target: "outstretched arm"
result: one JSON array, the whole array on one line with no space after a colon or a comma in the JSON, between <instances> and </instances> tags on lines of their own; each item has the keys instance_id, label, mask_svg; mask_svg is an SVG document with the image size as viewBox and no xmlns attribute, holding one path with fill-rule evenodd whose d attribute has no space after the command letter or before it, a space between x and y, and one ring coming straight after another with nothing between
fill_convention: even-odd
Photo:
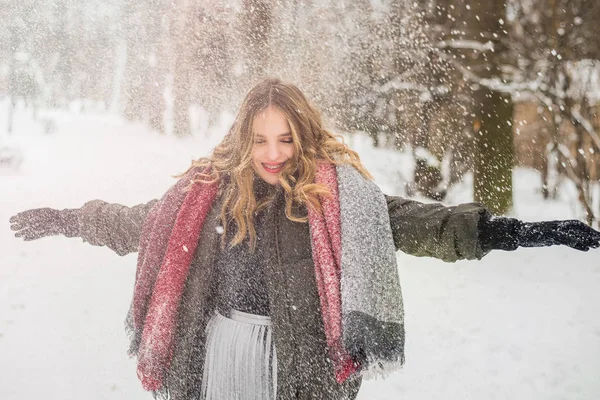
<instances>
[{"instance_id":1,"label":"outstretched arm","mask_svg":"<svg viewBox=\"0 0 600 400\"><path fill-rule=\"evenodd\" d=\"M494 217L482 205L475 203L467 203L456 206L447 206L437 203L426 204L398 197L386 196L392 231L396 249L417 256L429 256L451 262L463 259L479 259L492 250L514 250L520 247L539 247L555 245L565 245L581 251L600 247L600 233L578 220L550 221L527 223L514 218Z\"/></svg>"},{"instance_id":2,"label":"outstretched arm","mask_svg":"<svg viewBox=\"0 0 600 400\"><path fill-rule=\"evenodd\" d=\"M485 208L475 203L468 203L455 206L445 206L439 203L425 203L394 196L386 196L392 232L396 249L412 255L433 257L452 262L462 259L481 259L487 252L479 241L479 232L478 227L480 219L486 212Z\"/></svg>"},{"instance_id":3,"label":"outstretched arm","mask_svg":"<svg viewBox=\"0 0 600 400\"><path fill-rule=\"evenodd\" d=\"M137 251L140 236L143 223L149 210L156 204L157 200L153 200L147 203L129 207L118 204L112 204L99 200L92 200L79 209L70 209L60 210L45 208L27 210L11 217L11 229L16 231L15 236L21 237L25 240L35 240L46 236L59 235L70 237L79 237L93 245L107 246L121 256Z\"/></svg>"}]
</instances>

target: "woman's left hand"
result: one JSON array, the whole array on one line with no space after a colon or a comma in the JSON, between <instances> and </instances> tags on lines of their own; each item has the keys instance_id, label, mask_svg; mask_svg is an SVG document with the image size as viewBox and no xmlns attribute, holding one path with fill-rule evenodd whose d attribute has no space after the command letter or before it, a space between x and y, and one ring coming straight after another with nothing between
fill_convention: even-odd
<instances>
[{"instance_id":1,"label":"woman's left hand","mask_svg":"<svg viewBox=\"0 0 600 400\"><path fill-rule=\"evenodd\" d=\"M600 232L592 228L579 220L565 220L561 221L549 221L529 223L523 223L518 234L518 245L525 247L537 247L557 245L565 245L578 250L587 251L591 248L596 248L600 247Z\"/></svg>"}]
</instances>

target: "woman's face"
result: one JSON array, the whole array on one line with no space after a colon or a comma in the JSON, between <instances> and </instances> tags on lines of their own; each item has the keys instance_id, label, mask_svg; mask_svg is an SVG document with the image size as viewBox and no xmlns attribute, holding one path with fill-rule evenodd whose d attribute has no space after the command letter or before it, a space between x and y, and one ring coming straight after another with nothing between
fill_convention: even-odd
<instances>
[{"instance_id":1,"label":"woman's face","mask_svg":"<svg viewBox=\"0 0 600 400\"><path fill-rule=\"evenodd\" d=\"M273 106L270 106L256 115L253 122L254 141L251 153L251 157L254 170L263 180L273 185L279 184L278 177L284 166L293 156L295 150L290 127L284 115L280 110Z\"/></svg>"}]
</instances>

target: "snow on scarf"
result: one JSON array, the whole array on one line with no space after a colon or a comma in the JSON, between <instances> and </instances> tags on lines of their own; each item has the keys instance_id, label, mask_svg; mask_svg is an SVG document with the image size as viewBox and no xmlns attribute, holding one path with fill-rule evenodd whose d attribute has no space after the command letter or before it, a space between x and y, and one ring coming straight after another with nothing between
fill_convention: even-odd
<instances>
[{"instance_id":1,"label":"snow on scarf","mask_svg":"<svg viewBox=\"0 0 600 400\"><path fill-rule=\"evenodd\" d=\"M404 315L393 240L385 198L376 185L349 165L336 166L320 162L315 178L316 183L324 184L333 196L320 198L322 213L309 209L308 215L315 272L326 338L336 378L339 383L360 372L364 375L367 371L388 372L404 363ZM195 183L187 192L183 190L198 171L193 170L173 187L149 213L143 227L140 242L135 286L130 318L133 331L133 337L130 352L138 357L138 376L146 390L156 391L162 388L164 377L173 356L178 306L206 217L217 195L218 184Z\"/></svg>"}]
</instances>

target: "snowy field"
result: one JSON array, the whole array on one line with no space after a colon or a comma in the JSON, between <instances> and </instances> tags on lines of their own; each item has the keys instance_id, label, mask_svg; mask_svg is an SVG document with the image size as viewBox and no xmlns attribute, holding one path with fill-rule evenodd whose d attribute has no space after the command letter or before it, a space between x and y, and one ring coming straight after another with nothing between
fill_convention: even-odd
<instances>
[{"instance_id":1,"label":"snowy field","mask_svg":"<svg viewBox=\"0 0 600 400\"><path fill-rule=\"evenodd\" d=\"M11 236L8 217L24 209L40 207L74 208L93 198L133 205L160 196L174 181L170 176L186 170L190 160L210 151L226 129L229 119L225 116L220 130L183 140L157 136L140 125L128 124L113 116L89 113L63 112L43 115L54 124L50 134L20 110L11 137L5 136L6 114L0 111L0 145L16 146L22 150L23 160L19 170L0 168L0 399L23 400L124 400L151 399L136 379L134 361L126 357L127 343L123 322L129 305L136 262L135 255L119 257L107 249L82 244L80 239L54 237L26 243ZM492 253L479 262L459 262L454 264L397 254L405 302L407 339L405 368L383 380L365 382L359 396L361 400L398 399L416 400L435 399L540 399L597 400L600 396L600 251L584 253L564 248L545 248ZM539 180L533 171L515 171L515 216L525 220L559 219L579 217L573 196L567 189L560 200L544 203L539 193ZM411 165L401 153L371 149L366 138L359 136L349 140L386 194L403 194L403 176L410 176ZM451 191L450 204L472 199L468 184Z\"/></svg>"}]
</instances>

